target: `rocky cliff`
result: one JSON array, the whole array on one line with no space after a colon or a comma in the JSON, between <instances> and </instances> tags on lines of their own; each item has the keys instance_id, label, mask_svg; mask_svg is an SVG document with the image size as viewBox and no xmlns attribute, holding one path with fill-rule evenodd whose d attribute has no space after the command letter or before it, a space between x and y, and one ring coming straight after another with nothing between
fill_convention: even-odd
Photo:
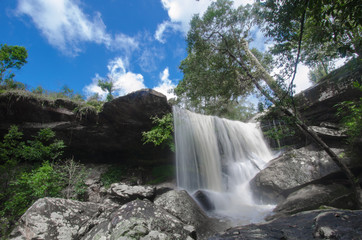
<instances>
[{"instance_id":1,"label":"rocky cliff","mask_svg":"<svg viewBox=\"0 0 362 240\"><path fill-rule=\"evenodd\" d=\"M25 134L25 138L30 136L42 128L50 128L56 132L56 137L63 140L66 145L66 155L70 156L72 155L78 160L85 162L112 163L116 162L121 163L125 162L138 164L141 162L154 162L156 159L160 161L169 161L170 157L170 152L166 149L155 149L152 144L143 145L141 140L142 136L142 132L151 129L152 125L151 116L161 116L171 111L171 108L164 95L153 90L145 89L115 99L109 102L105 103L102 109L99 113L69 100L63 99L49 100L29 93L9 92L0 94L0 137L3 137L11 125L16 124Z\"/></svg>"}]
</instances>

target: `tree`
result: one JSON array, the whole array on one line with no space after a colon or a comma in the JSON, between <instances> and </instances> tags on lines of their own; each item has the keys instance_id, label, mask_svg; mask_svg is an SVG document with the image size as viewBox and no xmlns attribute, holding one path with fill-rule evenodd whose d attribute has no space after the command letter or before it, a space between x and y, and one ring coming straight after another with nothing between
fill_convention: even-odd
<instances>
[{"instance_id":1,"label":"tree","mask_svg":"<svg viewBox=\"0 0 362 240\"><path fill-rule=\"evenodd\" d=\"M310 66L315 66L323 61L328 62L336 58L352 56L361 56L362 50L362 6L359 0L277 0L268 0L264 3L259 5L260 9L261 20L264 24L264 30L267 35L272 38L275 44L272 50L273 53L279 56L279 63L285 66L290 73L298 62L301 61Z\"/></svg>"},{"instance_id":2,"label":"tree","mask_svg":"<svg viewBox=\"0 0 362 240\"><path fill-rule=\"evenodd\" d=\"M0 84L4 81L10 81L14 79L15 74L11 72L11 69L18 69L18 70L27 62L26 60L28 56L27 51L24 47L18 46L10 46L6 44L1 44L0 53Z\"/></svg>"},{"instance_id":3,"label":"tree","mask_svg":"<svg viewBox=\"0 0 362 240\"><path fill-rule=\"evenodd\" d=\"M307 136L324 149L331 158L341 169L349 179L354 190L357 202L362 208L362 191L355 177L345 164L341 160L319 137L301 118L292 98L292 93L287 91L288 89L268 73L268 69L265 68L249 48L250 34L250 30L257 19L252 15L259 9L253 9L249 4L245 7L241 6L237 9L232 9L232 2L228 0L219 0L212 3L201 19L199 16L194 16L191 22L191 28L187 36L188 50L189 55L201 56L205 59L216 59L221 62L228 63L228 67L222 67L217 69L220 74L230 72L229 66L231 66L241 86L253 84L265 97L268 100L280 109L284 114L292 119L294 124ZM204 68L201 74L205 74L205 78L212 77L215 71L208 71L208 68ZM188 72L184 72L184 78L188 78ZM195 62L195 64L204 64Z\"/></svg>"},{"instance_id":4,"label":"tree","mask_svg":"<svg viewBox=\"0 0 362 240\"><path fill-rule=\"evenodd\" d=\"M106 98L108 102L114 99L113 93L114 89L114 85L112 80L109 76L108 78L103 80L99 79L98 81L98 85L103 91L107 91L108 93Z\"/></svg>"},{"instance_id":5,"label":"tree","mask_svg":"<svg viewBox=\"0 0 362 240\"><path fill-rule=\"evenodd\" d=\"M191 24L191 28L196 30L190 30L187 40L188 42L188 56L181 63L180 68L184 74L183 78L175 89L175 93L179 101L187 108L200 113L216 115L224 117L236 116L240 110L240 102L246 102L239 96L244 96L253 92L254 88L244 72L238 71L239 67L233 59L224 56L222 52L209 43L217 44L215 39L210 38L208 43L200 41L200 31L203 27L200 24L202 20L196 15ZM250 50L256 55L265 68L269 69L272 61L271 55L262 53L255 49ZM249 11L245 11L245 15L238 19L238 25L244 25L246 30L252 28L252 22L250 16ZM220 24L219 28L227 28L232 19L224 19ZM212 15L203 17L205 19L211 19Z\"/></svg>"}]
</instances>

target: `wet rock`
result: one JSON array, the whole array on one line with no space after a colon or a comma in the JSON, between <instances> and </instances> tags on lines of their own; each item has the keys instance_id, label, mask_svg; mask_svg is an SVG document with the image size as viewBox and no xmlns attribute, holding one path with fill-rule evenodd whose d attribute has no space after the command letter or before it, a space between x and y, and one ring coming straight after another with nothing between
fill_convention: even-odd
<instances>
[{"instance_id":1,"label":"wet rock","mask_svg":"<svg viewBox=\"0 0 362 240\"><path fill-rule=\"evenodd\" d=\"M74 239L78 239L82 236L94 226L108 218L113 209L112 207L100 204L55 198L43 198L36 201L26 212L20 219L17 227L13 231L11 235L11 239L57 239L61 240Z\"/></svg>"},{"instance_id":2,"label":"wet rock","mask_svg":"<svg viewBox=\"0 0 362 240\"><path fill-rule=\"evenodd\" d=\"M208 196L206 192L202 190L197 190L193 195L193 196L200 204L205 211L215 210L215 206Z\"/></svg>"},{"instance_id":3,"label":"wet rock","mask_svg":"<svg viewBox=\"0 0 362 240\"><path fill-rule=\"evenodd\" d=\"M287 240L304 239L302 240L323 239L361 239L362 233L362 211L334 210L317 210L300 213L287 217L277 219L269 222L258 224L254 224L231 228L223 233L218 234L208 239L213 240L252 240L263 239L274 240L278 240L282 239Z\"/></svg>"},{"instance_id":4,"label":"wet rock","mask_svg":"<svg viewBox=\"0 0 362 240\"><path fill-rule=\"evenodd\" d=\"M195 231L193 227L184 223L168 212L147 200L135 200L120 207L117 211L113 212L109 219L104 221L93 228L87 235L82 238L82 240L99 239L130 239L128 240L135 239L172 239L176 240L181 239L187 239L189 240L194 239Z\"/></svg>"}]
</instances>

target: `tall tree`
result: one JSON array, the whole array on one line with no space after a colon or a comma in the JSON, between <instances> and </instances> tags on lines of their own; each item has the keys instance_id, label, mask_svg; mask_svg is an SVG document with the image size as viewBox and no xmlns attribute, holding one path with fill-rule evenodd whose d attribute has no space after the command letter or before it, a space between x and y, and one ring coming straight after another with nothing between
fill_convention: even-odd
<instances>
[{"instance_id":1,"label":"tall tree","mask_svg":"<svg viewBox=\"0 0 362 240\"><path fill-rule=\"evenodd\" d=\"M239 82L240 86L248 86L252 83L270 102L279 107L282 112L293 119L295 125L309 137L324 149L332 159L348 177L354 189L357 202L362 208L362 192L360 187L353 174L341 160L318 136L313 130L304 123L294 105L291 94L287 92L284 86L279 84L277 80L272 77L258 59L249 48L250 34L253 25L257 19L253 15L254 11L259 9L253 9L249 4L245 7L241 6L235 10L232 6L232 1L228 0L219 0L212 3L202 18L195 16L191 22L191 28L188 34L187 39L189 57L200 57L200 59L217 59L216 65L218 62L229 63L210 72L208 66L204 68L201 67L196 69L203 71L198 74L204 74L206 79L213 76L216 72L221 75L229 73L230 67L235 74L236 78ZM193 73L185 71L184 79L191 79ZM201 65L205 63L195 61L194 64ZM212 66L213 61L210 61L207 65Z\"/></svg>"},{"instance_id":2,"label":"tall tree","mask_svg":"<svg viewBox=\"0 0 362 240\"><path fill-rule=\"evenodd\" d=\"M11 72L11 69L19 69L27 62L26 60L28 56L27 51L24 47L20 46L10 46L6 44L1 44L0 53L0 84L4 81L8 80L9 81L13 80L15 74Z\"/></svg>"},{"instance_id":3,"label":"tall tree","mask_svg":"<svg viewBox=\"0 0 362 240\"><path fill-rule=\"evenodd\" d=\"M285 66L289 73L295 69L296 62L301 61L310 66L314 67L322 62L327 62L335 58L357 56L361 57L362 49L362 6L360 0L268 0L261 4L260 12L261 20L264 24L264 30L268 36L272 38L275 44L272 50L273 53L278 55L280 60L279 63Z\"/></svg>"}]
</instances>

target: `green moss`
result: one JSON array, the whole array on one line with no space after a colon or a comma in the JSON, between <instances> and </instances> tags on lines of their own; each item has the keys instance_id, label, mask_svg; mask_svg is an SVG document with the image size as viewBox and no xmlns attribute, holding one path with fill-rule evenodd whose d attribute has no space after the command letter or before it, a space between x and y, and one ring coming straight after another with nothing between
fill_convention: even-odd
<instances>
[{"instance_id":1,"label":"green moss","mask_svg":"<svg viewBox=\"0 0 362 240\"><path fill-rule=\"evenodd\" d=\"M120 182L123 177L125 176L126 172L126 168L123 166L111 166L106 172L101 175L101 181L104 187L108 189L112 183Z\"/></svg>"},{"instance_id":2,"label":"green moss","mask_svg":"<svg viewBox=\"0 0 362 240\"><path fill-rule=\"evenodd\" d=\"M155 167L151 170L151 174L152 178L148 183L149 184L157 184L171 180L175 177L175 174L176 170L174 165L164 165Z\"/></svg>"}]
</instances>

